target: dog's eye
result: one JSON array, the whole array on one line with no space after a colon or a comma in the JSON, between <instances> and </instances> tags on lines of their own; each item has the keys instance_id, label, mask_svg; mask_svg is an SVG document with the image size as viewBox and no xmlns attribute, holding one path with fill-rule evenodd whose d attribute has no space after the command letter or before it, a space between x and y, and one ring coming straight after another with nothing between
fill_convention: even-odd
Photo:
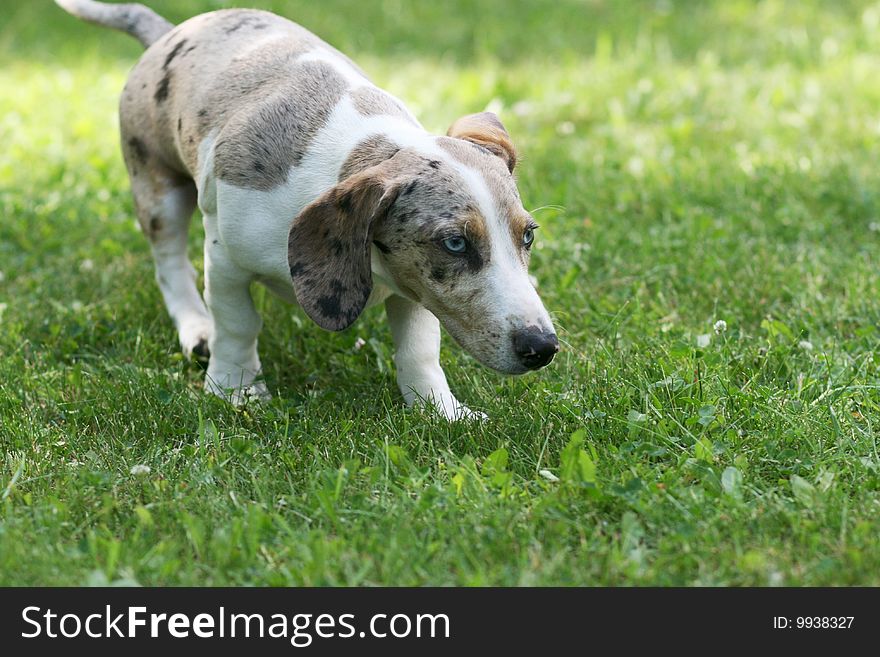
<instances>
[{"instance_id":1,"label":"dog's eye","mask_svg":"<svg viewBox=\"0 0 880 657\"><path fill-rule=\"evenodd\" d=\"M524 231L523 238L523 244L526 249L530 248L534 240L534 228L530 227Z\"/></svg>"},{"instance_id":2,"label":"dog's eye","mask_svg":"<svg viewBox=\"0 0 880 657\"><path fill-rule=\"evenodd\" d=\"M454 254L461 254L466 251L468 244L466 239L461 236L452 236L443 240L442 243L443 247L448 251Z\"/></svg>"}]
</instances>

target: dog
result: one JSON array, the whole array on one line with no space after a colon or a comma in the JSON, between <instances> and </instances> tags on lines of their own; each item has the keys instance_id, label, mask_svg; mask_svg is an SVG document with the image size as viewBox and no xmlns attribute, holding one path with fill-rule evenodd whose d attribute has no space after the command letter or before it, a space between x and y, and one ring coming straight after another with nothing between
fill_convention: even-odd
<instances>
[{"instance_id":1,"label":"dog","mask_svg":"<svg viewBox=\"0 0 880 657\"><path fill-rule=\"evenodd\" d=\"M269 12L238 8L201 14L175 26L143 5L102 3L89 0L55 0L60 7L81 19L130 33L147 48L126 82L120 101L121 143L140 227L150 242L158 284L185 355L208 357L205 389L236 404L268 397L256 344L262 323L249 291L254 281L302 309L320 327L337 332L350 326L367 306L384 302L394 342L398 384L408 405L426 403L451 420L485 416L464 406L453 396L439 362L441 323L459 344L482 364L505 374L519 374L545 367L560 349L554 326L526 271L537 225L522 205L513 175L518 156L507 131L494 113L484 112L457 119L444 137L428 133L398 99L374 85L350 59L301 26ZM204 217L204 302L187 254L187 228L197 205Z\"/></svg>"}]
</instances>

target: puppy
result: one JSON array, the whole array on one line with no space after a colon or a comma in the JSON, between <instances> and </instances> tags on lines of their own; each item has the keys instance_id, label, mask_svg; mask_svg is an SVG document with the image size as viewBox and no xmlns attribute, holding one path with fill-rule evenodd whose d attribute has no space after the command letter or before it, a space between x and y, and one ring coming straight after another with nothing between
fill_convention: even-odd
<instances>
[{"instance_id":1,"label":"puppy","mask_svg":"<svg viewBox=\"0 0 880 657\"><path fill-rule=\"evenodd\" d=\"M517 374L547 366L560 347L550 319L526 273L536 225L522 205L512 174L517 156L507 131L495 115L486 112L457 119L444 137L429 134L397 98L375 86L351 60L302 27L269 12L232 9L202 14L175 26L140 4L115 5L84 0L55 0L64 10L85 20L128 32L147 48L125 84L120 103L121 141L140 227L151 243L158 283L185 355L209 355L205 389L235 403L268 396L256 345L261 326L249 289L256 280L288 302L297 303L320 327L337 332L350 326L367 306L384 302L394 341L398 383L407 403L429 403L450 420L480 415L455 400L439 363L440 323L479 362L502 373ZM203 214L205 286L203 303L187 253L187 230L196 205Z\"/></svg>"}]
</instances>

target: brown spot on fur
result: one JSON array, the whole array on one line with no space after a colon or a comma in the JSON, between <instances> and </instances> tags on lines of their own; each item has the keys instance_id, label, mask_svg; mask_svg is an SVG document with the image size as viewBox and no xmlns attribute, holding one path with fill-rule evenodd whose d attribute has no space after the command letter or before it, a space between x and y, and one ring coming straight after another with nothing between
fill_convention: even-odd
<instances>
[{"instance_id":1,"label":"brown spot on fur","mask_svg":"<svg viewBox=\"0 0 880 657\"><path fill-rule=\"evenodd\" d=\"M488 231L484 217L477 211L472 209L467 213L465 221L465 230L466 236L473 244L484 244L488 242Z\"/></svg>"},{"instance_id":2,"label":"brown spot on fur","mask_svg":"<svg viewBox=\"0 0 880 657\"><path fill-rule=\"evenodd\" d=\"M392 157L398 152L399 147L385 136L377 134L363 140L354 147L340 169L338 180L341 181L351 176Z\"/></svg>"},{"instance_id":3,"label":"brown spot on fur","mask_svg":"<svg viewBox=\"0 0 880 657\"><path fill-rule=\"evenodd\" d=\"M514 214L509 217L509 228L512 240L515 247L519 248L524 246L523 237L524 239L524 234L529 225L533 225L533 220L528 215Z\"/></svg>"},{"instance_id":4,"label":"brown spot on fur","mask_svg":"<svg viewBox=\"0 0 880 657\"><path fill-rule=\"evenodd\" d=\"M488 150L493 154L502 159L510 172L514 170L517 159L516 151L508 133L496 115L490 112L484 112L476 114L467 115L454 122L447 132L447 136L471 142Z\"/></svg>"},{"instance_id":5,"label":"brown spot on fur","mask_svg":"<svg viewBox=\"0 0 880 657\"><path fill-rule=\"evenodd\" d=\"M480 173L482 178L494 200L497 208L503 217L517 217L525 214L519 196L514 179L507 170L500 158L491 157L481 153L471 143L458 139L442 137L437 139L437 144L457 160Z\"/></svg>"}]
</instances>

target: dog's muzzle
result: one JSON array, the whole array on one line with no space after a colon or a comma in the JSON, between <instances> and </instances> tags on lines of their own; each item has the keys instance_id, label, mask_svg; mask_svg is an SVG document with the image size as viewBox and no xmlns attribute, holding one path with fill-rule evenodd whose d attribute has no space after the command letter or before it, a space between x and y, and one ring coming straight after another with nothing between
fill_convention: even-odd
<instances>
[{"instance_id":1,"label":"dog's muzzle","mask_svg":"<svg viewBox=\"0 0 880 657\"><path fill-rule=\"evenodd\" d=\"M552 332L547 332L538 327L529 327L529 328L517 331L513 335L513 344L515 353L523 366L529 370L537 370L549 364L559 350L559 344L556 334Z\"/></svg>"}]
</instances>

